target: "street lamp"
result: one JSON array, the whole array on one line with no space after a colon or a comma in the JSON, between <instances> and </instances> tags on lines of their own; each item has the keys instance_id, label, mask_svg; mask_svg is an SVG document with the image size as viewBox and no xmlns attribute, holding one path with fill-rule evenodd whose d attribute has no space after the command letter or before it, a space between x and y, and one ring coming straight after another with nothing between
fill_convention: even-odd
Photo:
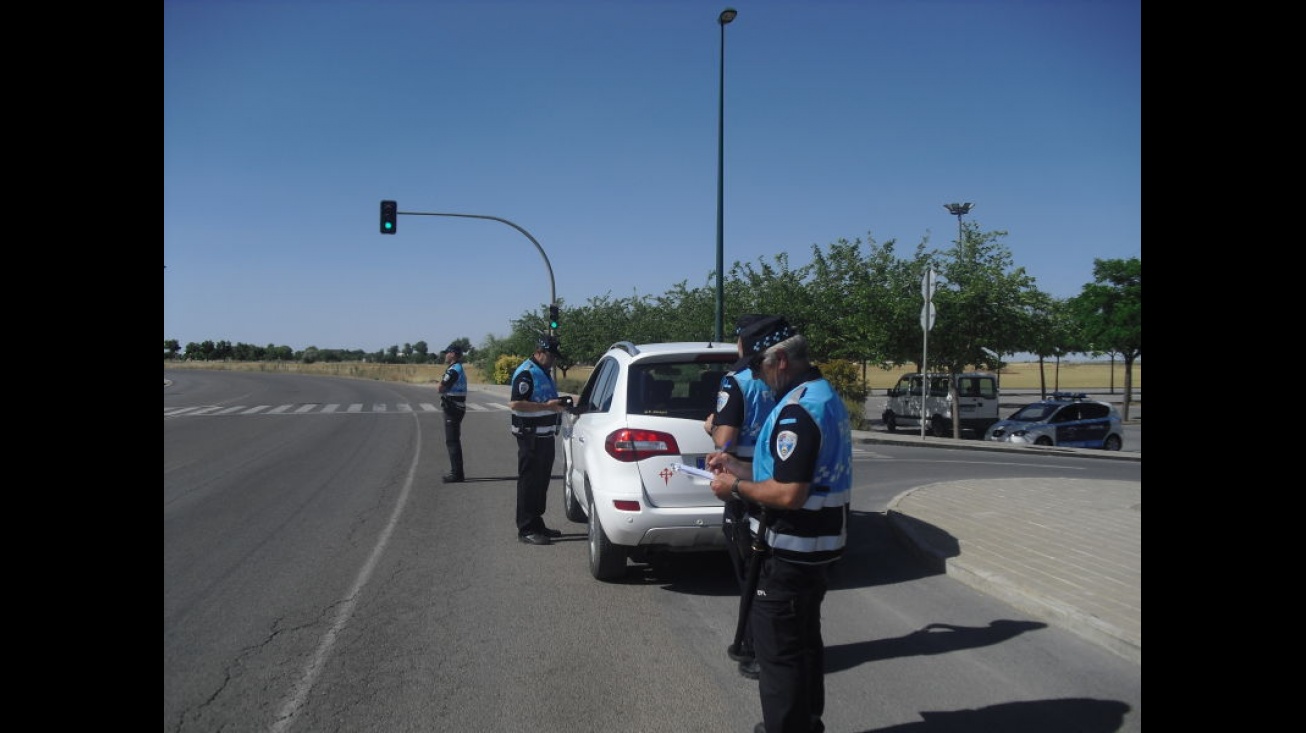
<instances>
[{"instance_id":1,"label":"street lamp","mask_svg":"<svg viewBox=\"0 0 1306 733\"><path fill-rule=\"evenodd\" d=\"M716 263L715 332L714 341L723 342L723 312L724 306L723 271L724 267L723 246L723 148L724 126L724 91L725 27L737 17L737 10L728 7L719 14L718 21L721 30L720 49L718 150L717 222L716 237Z\"/></svg>"},{"instance_id":2,"label":"street lamp","mask_svg":"<svg viewBox=\"0 0 1306 733\"><path fill-rule=\"evenodd\" d=\"M943 204L950 213L958 218L958 230L959 234L958 243L960 249L962 242L962 216L970 212L974 205L969 202L962 204L957 203Z\"/></svg>"},{"instance_id":3,"label":"street lamp","mask_svg":"<svg viewBox=\"0 0 1306 733\"><path fill-rule=\"evenodd\" d=\"M963 244L963 231L962 217L971 211L974 204L967 202L962 204L956 203L943 204L950 213L958 218L958 247L959 255L962 254ZM953 411L953 434L955 438L960 436L960 412ZM956 391L956 385L952 384L950 379L949 390L953 404L957 404ZM922 438L924 436L922 416ZM923 385L923 395L925 390Z\"/></svg>"}]
</instances>

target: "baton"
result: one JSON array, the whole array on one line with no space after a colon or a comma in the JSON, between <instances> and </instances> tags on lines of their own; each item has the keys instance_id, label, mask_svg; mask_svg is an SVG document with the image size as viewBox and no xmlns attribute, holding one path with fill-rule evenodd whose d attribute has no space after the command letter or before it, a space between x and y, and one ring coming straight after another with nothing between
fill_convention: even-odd
<instances>
[{"instance_id":1,"label":"baton","mask_svg":"<svg viewBox=\"0 0 1306 733\"><path fill-rule=\"evenodd\" d=\"M763 506L757 535L753 538L752 547L752 553L747 571L746 587L741 594L737 626L732 650L737 651L744 638L753 599L755 595L759 579L762 554L766 550L765 539L768 523L768 514Z\"/></svg>"}]
</instances>

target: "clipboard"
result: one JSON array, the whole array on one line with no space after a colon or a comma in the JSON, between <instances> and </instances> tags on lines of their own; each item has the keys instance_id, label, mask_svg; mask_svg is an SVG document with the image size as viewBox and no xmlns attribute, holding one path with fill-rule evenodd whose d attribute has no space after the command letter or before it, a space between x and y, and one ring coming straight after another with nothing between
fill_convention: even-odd
<instances>
[{"instance_id":1,"label":"clipboard","mask_svg":"<svg viewBox=\"0 0 1306 733\"><path fill-rule=\"evenodd\" d=\"M706 480L710 482L716 476L712 472L707 470L681 463L672 463L671 468L676 471L687 474L694 477Z\"/></svg>"}]
</instances>

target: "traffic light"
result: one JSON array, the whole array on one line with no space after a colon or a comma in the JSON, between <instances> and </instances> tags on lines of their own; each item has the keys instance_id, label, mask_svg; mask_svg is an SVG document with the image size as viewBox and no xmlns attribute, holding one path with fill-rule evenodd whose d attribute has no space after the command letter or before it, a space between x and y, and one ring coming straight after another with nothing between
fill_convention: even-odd
<instances>
[{"instance_id":1,"label":"traffic light","mask_svg":"<svg viewBox=\"0 0 1306 733\"><path fill-rule=\"evenodd\" d=\"M549 306L549 326L551 330L556 330L559 325L559 310L558 305L554 304Z\"/></svg>"},{"instance_id":2,"label":"traffic light","mask_svg":"<svg viewBox=\"0 0 1306 733\"><path fill-rule=\"evenodd\" d=\"M397 227L397 202L392 200L383 200L380 204L380 232L383 234L395 234Z\"/></svg>"}]
</instances>

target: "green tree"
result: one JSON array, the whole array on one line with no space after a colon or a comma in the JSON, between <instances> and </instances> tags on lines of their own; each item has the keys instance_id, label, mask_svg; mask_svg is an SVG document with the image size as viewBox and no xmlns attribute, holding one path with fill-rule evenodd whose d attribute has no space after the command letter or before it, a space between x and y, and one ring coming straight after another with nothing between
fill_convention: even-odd
<instances>
[{"instance_id":1,"label":"green tree","mask_svg":"<svg viewBox=\"0 0 1306 733\"><path fill-rule=\"evenodd\" d=\"M1010 251L998 241L1008 234L1004 231L980 232L974 222L967 222L960 227L959 240L951 249L938 253L933 262L940 281L933 299L936 309L935 324L929 335L929 360L950 375L949 391L953 405L957 404L957 374L971 367L987 370L1000 368L999 354L1012 352L1028 342L1029 334L1025 309L1039 298L1033 280L1023 269L1014 265ZM960 438L960 410L953 410L953 437Z\"/></svg>"},{"instance_id":2,"label":"green tree","mask_svg":"<svg viewBox=\"0 0 1306 733\"><path fill-rule=\"evenodd\" d=\"M1125 382L1122 418L1128 421L1132 396L1132 366L1141 355L1141 258L1094 260L1094 283L1085 285L1079 295L1071 299L1071 307L1080 326L1080 332L1087 348L1096 354L1119 353L1125 364Z\"/></svg>"},{"instance_id":3,"label":"green tree","mask_svg":"<svg viewBox=\"0 0 1306 733\"><path fill-rule=\"evenodd\" d=\"M429 352L429 348L427 342L423 340L419 340L412 345L412 351L411 362L417 364L425 364L433 361Z\"/></svg>"}]
</instances>

